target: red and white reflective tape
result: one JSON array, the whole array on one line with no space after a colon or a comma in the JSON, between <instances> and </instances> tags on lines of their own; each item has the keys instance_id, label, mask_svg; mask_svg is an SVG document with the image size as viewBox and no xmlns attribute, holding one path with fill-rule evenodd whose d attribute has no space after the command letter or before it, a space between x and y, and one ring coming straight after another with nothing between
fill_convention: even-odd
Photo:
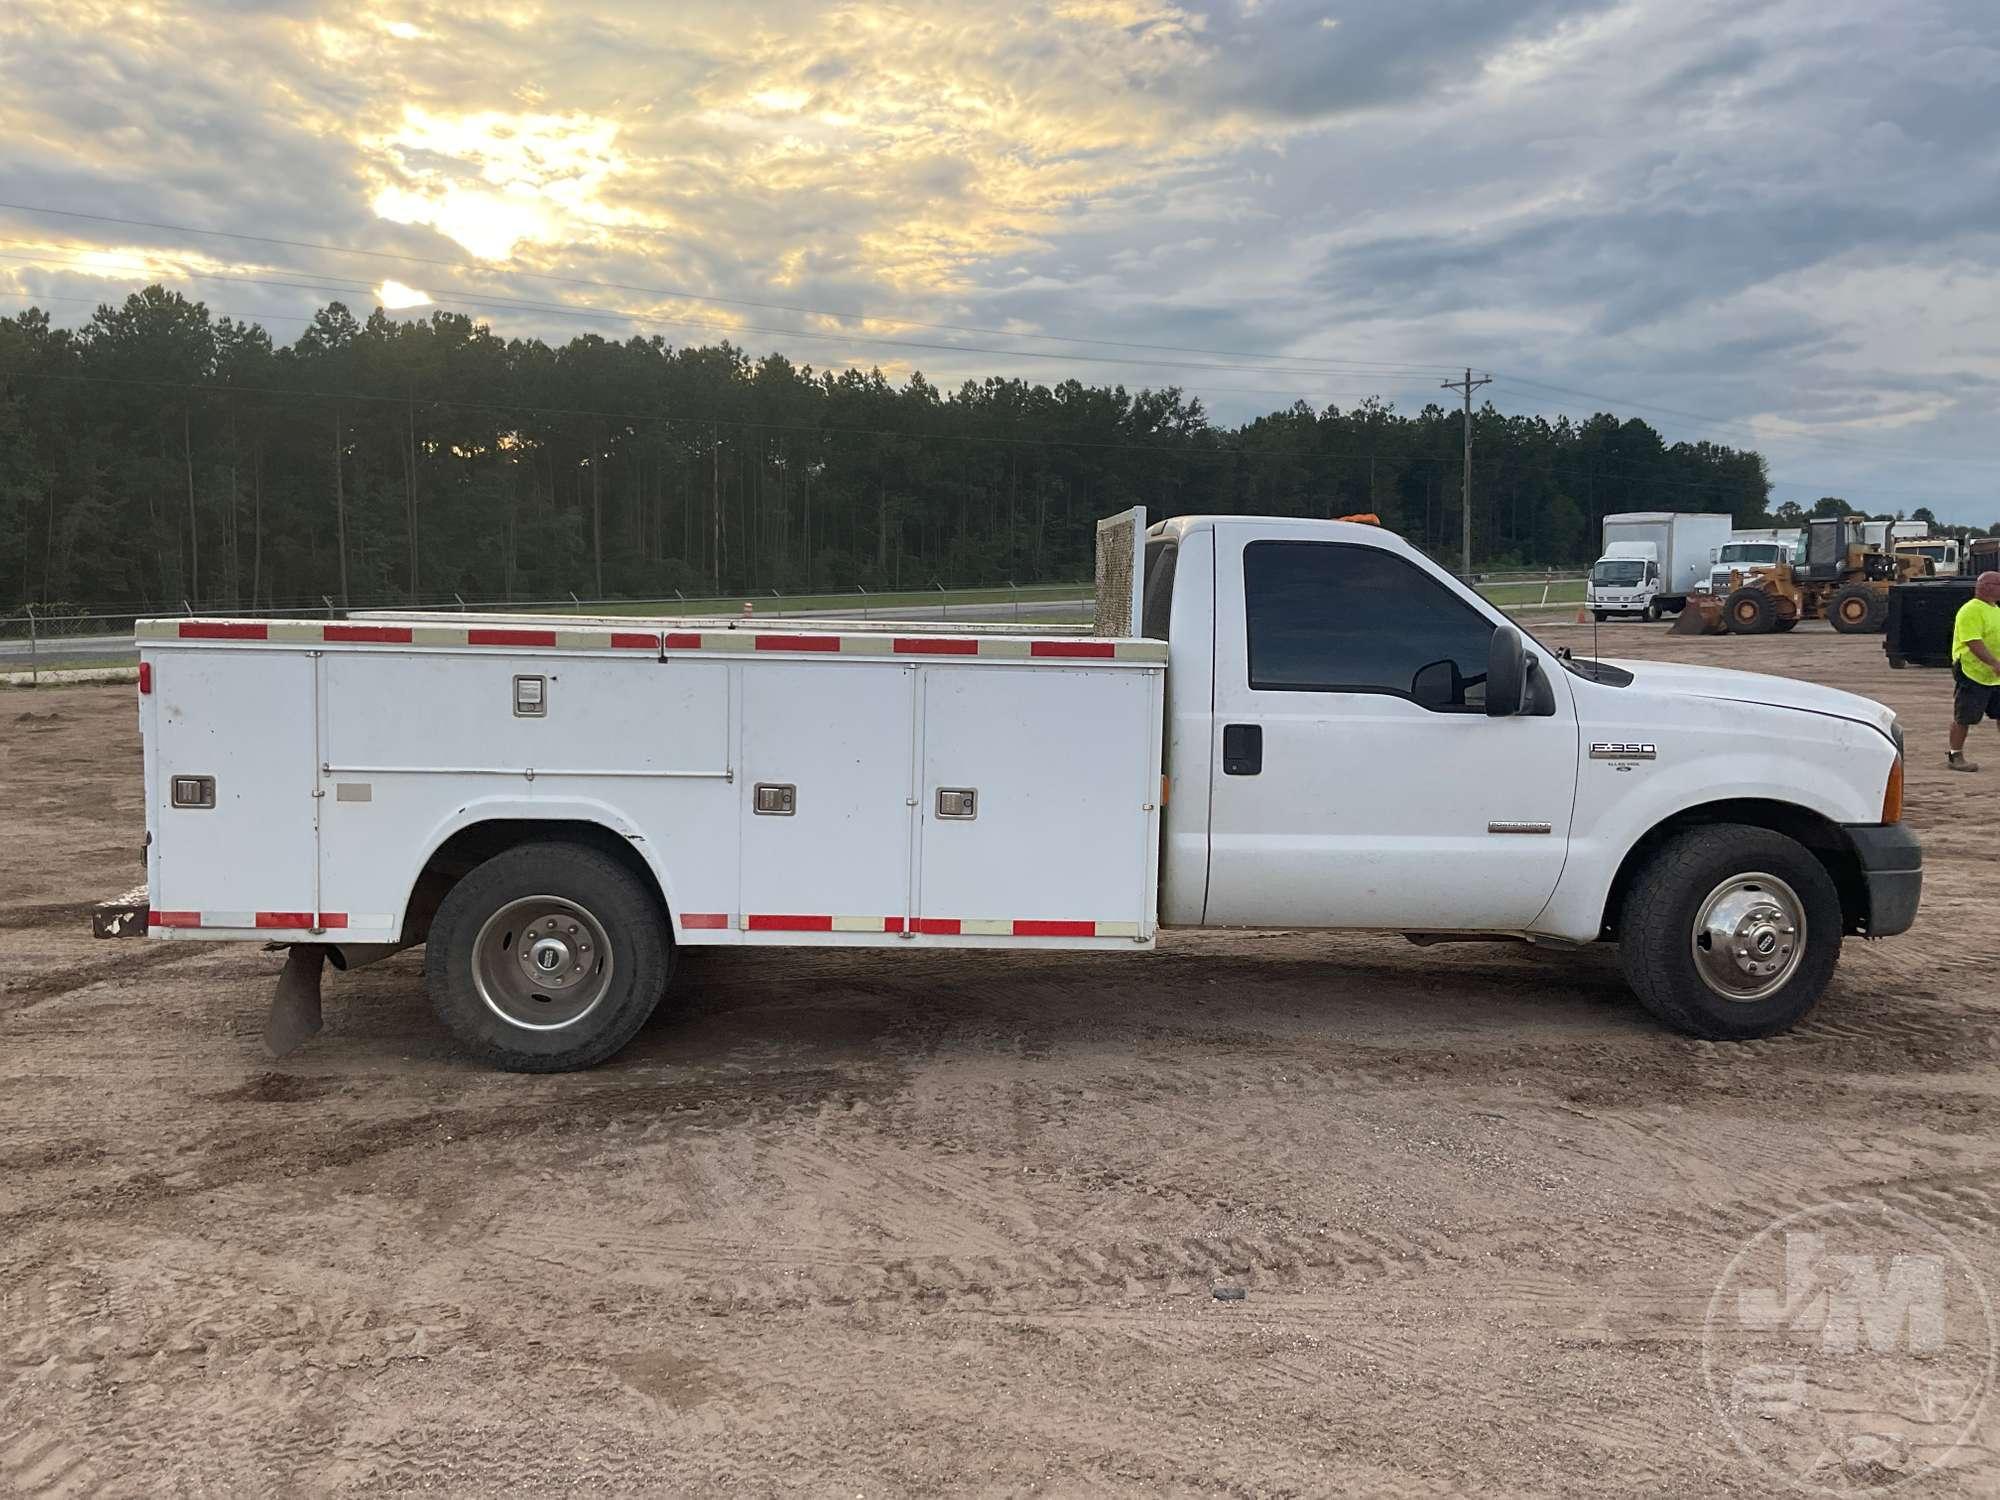
<instances>
[{"instance_id":1,"label":"red and white reflective tape","mask_svg":"<svg viewBox=\"0 0 2000 1500\"><path fill-rule=\"evenodd\" d=\"M972 658L984 660L1166 662L1164 642L1082 637L1043 639L1003 636L901 636L884 633L782 632L747 630L685 631L624 631L524 626L485 626L409 623L156 619L137 622L138 641L229 641L292 645L388 645L605 651L821 654L880 657Z\"/></svg>"},{"instance_id":2,"label":"red and white reflective tape","mask_svg":"<svg viewBox=\"0 0 2000 1500\"><path fill-rule=\"evenodd\" d=\"M906 929L914 935L1044 938L1137 938L1141 931L1138 923L1083 920L956 918L815 914L747 913L732 921L728 913L684 914L679 920L682 929L722 929L734 925L746 932L888 933L901 935Z\"/></svg>"},{"instance_id":3,"label":"red and white reflective tape","mask_svg":"<svg viewBox=\"0 0 2000 1500\"><path fill-rule=\"evenodd\" d=\"M182 620L140 620L135 635L139 641L244 641L291 645L352 644L489 647L589 650L636 650L657 654L661 645L658 631L579 630L541 627L462 626L357 622Z\"/></svg>"},{"instance_id":4,"label":"red and white reflective tape","mask_svg":"<svg viewBox=\"0 0 2000 1500\"><path fill-rule=\"evenodd\" d=\"M837 654L845 656L955 658L1050 661L1075 660L1165 663L1165 642L1098 638L1040 639L1005 636L901 636L888 634L780 633L737 631L666 632L662 640L665 651Z\"/></svg>"},{"instance_id":5,"label":"red and white reflective tape","mask_svg":"<svg viewBox=\"0 0 2000 1500\"><path fill-rule=\"evenodd\" d=\"M196 911L152 909L148 911L148 927L209 930L318 932L323 931L356 931L383 932L391 927L391 918L386 915L351 915L339 912L319 912L317 923L312 911Z\"/></svg>"}]
</instances>

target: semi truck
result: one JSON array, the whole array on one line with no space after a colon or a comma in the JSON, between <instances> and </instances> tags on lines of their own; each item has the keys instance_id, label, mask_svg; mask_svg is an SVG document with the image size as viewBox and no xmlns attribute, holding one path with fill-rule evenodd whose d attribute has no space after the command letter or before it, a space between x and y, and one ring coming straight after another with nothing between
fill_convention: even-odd
<instances>
[{"instance_id":1,"label":"semi truck","mask_svg":"<svg viewBox=\"0 0 2000 1500\"><path fill-rule=\"evenodd\" d=\"M1707 592L1718 597L1726 595L1732 587L1731 574L1736 573L1748 575L1786 563L1796 563L1802 560L1805 531L1797 527L1733 530L1717 552L1710 569Z\"/></svg>"},{"instance_id":2,"label":"semi truck","mask_svg":"<svg viewBox=\"0 0 2000 1500\"><path fill-rule=\"evenodd\" d=\"M1898 557L1911 557L1930 561L1933 577L1950 578L1961 576L1962 545L1959 539L1946 537L1926 537L1895 540L1891 551Z\"/></svg>"},{"instance_id":3,"label":"semi truck","mask_svg":"<svg viewBox=\"0 0 2000 1500\"><path fill-rule=\"evenodd\" d=\"M1600 623L1618 615L1657 621L1664 612L1679 613L1689 596L1707 587L1714 558L1731 533L1730 516L1710 513L1635 512L1604 516L1602 532L1602 553L1591 569L1586 588L1586 605Z\"/></svg>"},{"instance_id":4,"label":"semi truck","mask_svg":"<svg viewBox=\"0 0 2000 1500\"><path fill-rule=\"evenodd\" d=\"M1637 999L1668 1026L1714 1040L1765 1037L1795 1024L1825 993L1846 937L1885 938L1909 927L1921 893L1921 848L1901 822L1902 736L1894 714L1863 697L1801 682L1665 663L1589 661L1546 646L1398 536L1377 526L1301 519L1183 516L1150 525L1134 510L1101 527L1096 622L1078 627L437 616L335 620L153 619L138 626L148 888L97 917L100 933L287 945L266 1032L271 1051L285 1053L320 1028L322 978L421 943L430 1001L463 1049L503 1069L556 1072L610 1059L671 990L677 956L697 948L862 947L974 961L973 949L1146 954L1172 928L1370 929L1427 943L1471 938L1565 947L1614 942Z\"/></svg>"}]
</instances>

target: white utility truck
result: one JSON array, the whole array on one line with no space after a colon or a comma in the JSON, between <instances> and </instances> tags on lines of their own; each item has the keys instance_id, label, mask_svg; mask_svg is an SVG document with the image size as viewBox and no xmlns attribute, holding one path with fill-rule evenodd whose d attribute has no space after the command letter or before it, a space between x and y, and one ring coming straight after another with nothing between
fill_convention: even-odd
<instances>
[{"instance_id":1,"label":"white utility truck","mask_svg":"<svg viewBox=\"0 0 2000 1500\"><path fill-rule=\"evenodd\" d=\"M1806 532L1796 527L1733 530L1717 551L1710 569L1707 592L1720 596L1729 594L1735 586L1730 575L1737 573L1747 576L1777 566L1780 562L1801 563Z\"/></svg>"},{"instance_id":2,"label":"white utility truck","mask_svg":"<svg viewBox=\"0 0 2000 1500\"><path fill-rule=\"evenodd\" d=\"M1163 927L1379 929L1420 940L1515 939L1560 946L1614 940L1639 998L1667 1024L1710 1039L1762 1037L1793 1025L1828 987L1844 937L1905 931L1920 896L1920 848L1899 823L1902 763L1897 721L1874 701L1797 681L1660 663L1595 663L1534 646L1496 609L1390 532L1365 523L1185 516L1147 527L1137 510L1100 528L1099 622L1082 630L465 616L334 621L150 620L139 627L149 890L99 929L291 945L270 1018L274 1052L317 1030L323 961L345 969L423 942L429 992L444 1022L467 1049L504 1068L546 1071L593 1065L619 1051L666 992L678 950L715 946L1149 950Z\"/></svg>"},{"instance_id":3,"label":"white utility truck","mask_svg":"<svg viewBox=\"0 0 2000 1500\"><path fill-rule=\"evenodd\" d=\"M1586 587L1586 604L1600 623L1616 615L1658 620L1664 612L1679 613L1688 595L1705 588L1716 553L1729 537L1732 523L1729 515L1709 513L1638 512L1606 515L1602 524L1603 552L1590 571Z\"/></svg>"}]
</instances>

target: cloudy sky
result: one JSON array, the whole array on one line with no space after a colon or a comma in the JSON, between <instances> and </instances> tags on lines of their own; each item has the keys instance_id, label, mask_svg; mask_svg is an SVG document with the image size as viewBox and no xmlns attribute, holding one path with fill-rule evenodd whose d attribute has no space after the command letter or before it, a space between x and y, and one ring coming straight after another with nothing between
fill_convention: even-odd
<instances>
[{"instance_id":1,"label":"cloudy sky","mask_svg":"<svg viewBox=\"0 0 2000 1500\"><path fill-rule=\"evenodd\" d=\"M1763 447L1783 499L1837 493L1877 509L1930 504L1948 519L2000 520L1993 421L2000 348L2000 9L1992 0L1055 0L1040 3L711 0L585 5L499 0L455 4L229 0L175 6L85 0L8 0L0 20L0 306L82 321L97 302L157 278L288 341L323 300L468 310L508 333L728 337L823 367L870 366L951 383L988 373L1183 386L1231 422L1298 398L1347 406L1372 393L1413 410L1465 364L1496 377L1485 393L1504 411L1639 414L1669 435Z\"/></svg>"}]
</instances>

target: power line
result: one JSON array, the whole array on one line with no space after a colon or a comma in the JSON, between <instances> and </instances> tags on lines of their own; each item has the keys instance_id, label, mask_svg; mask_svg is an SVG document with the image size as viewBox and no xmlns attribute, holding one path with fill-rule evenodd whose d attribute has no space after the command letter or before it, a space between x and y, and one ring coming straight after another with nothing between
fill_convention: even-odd
<instances>
[{"instance_id":1,"label":"power line","mask_svg":"<svg viewBox=\"0 0 2000 1500\"><path fill-rule=\"evenodd\" d=\"M1385 399L1399 393L1425 389L1417 386L1385 386L1370 390L1334 391L1303 386L1276 388L1233 386L1188 386L1175 382L1172 388L1192 395L1212 398L1245 395L1281 396L1301 400L1309 396L1324 401L1344 400L1354 402ZM306 315L260 312L248 313L217 307L210 309L218 315L248 324L264 321L278 321L310 326L316 319ZM0 296L31 303L62 303L81 306L105 306L104 298L3 291ZM852 364L818 365L817 373L867 375L872 369ZM1137 393L1144 394L1155 388L1141 385ZM0 259L10 258L0 252ZM713 347L692 345L686 347Z\"/></svg>"},{"instance_id":2,"label":"power line","mask_svg":"<svg viewBox=\"0 0 2000 1500\"><path fill-rule=\"evenodd\" d=\"M1069 344L1162 352L1317 363L1341 363L1409 374L1429 374L1446 367L1440 365L1368 361L1329 357L1288 355L1195 346L1176 346L1059 335L925 321L701 293L687 290L482 265L476 261L422 256L190 226L0 201L0 210L263 244L272 246L533 279L554 283L815 316L993 337L1024 338Z\"/></svg>"},{"instance_id":3,"label":"power line","mask_svg":"<svg viewBox=\"0 0 2000 1500\"><path fill-rule=\"evenodd\" d=\"M1742 418L1724 418L1695 413L1657 403L1574 389L1504 372L1512 383L1618 407L1659 412L1716 427L1744 429L1756 442L1780 440L1791 435L1760 433L1753 422ZM1936 462L1966 462L1937 456L1918 449L1835 435L1801 436L1798 440L1810 445L1843 446L1863 452L1878 452L1892 456L1916 457Z\"/></svg>"},{"instance_id":4,"label":"power line","mask_svg":"<svg viewBox=\"0 0 2000 1500\"><path fill-rule=\"evenodd\" d=\"M1471 369L1467 368L1461 381L1442 382L1442 388L1461 391L1463 395L1463 441L1464 445L1462 523L1462 573L1468 577L1471 573L1472 515L1472 395L1475 389L1493 383L1492 375L1483 375L1475 381Z\"/></svg>"},{"instance_id":5,"label":"power line","mask_svg":"<svg viewBox=\"0 0 2000 1500\"><path fill-rule=\"evenodd\" d=\"M607 317L640 326L684 327L728 334L756 333L776 338L803 338L835 343L852 343L940 353L988 355L997 358L1045 359L1088 364L1110 364L1177 371L1193 370L1290 376L1374 373L1359 369L1292 370L1258 366L1130 360L1113 357L886 339L875 336L732 324L627 311L590 304L558 303L474 293L447 293L430 300L440 306L460 305L480 310L503 309L573 319ZM232 273L192 271L181 265L175 272L183 278L232 282L327 295L375 295L375 289L364 281L323 271L305 273L324 279L320 282L300 282ZM1507 376L1518 384L1589 400L1660 412L1720 427L1742 427L1754 442L1770 440L1744 420L1712 417L1661 404L1589 392L1521 376ZM1931 463L1968 463L1973 462L1842 437L1790 437L1807 446L1847 447L1859 451L1914 456ZM1272 390L1266 388L1210 387L1199 393L1213 397L1237 395L1318 394L1331 400L1384 392L1363 393L1309 392L1303 387ZM157 277L161 269L128 261L105 261L92 246L71 244L58 247L99 256L94 265L121 267L139 275ZM79 263L51 254L25 255L0 253L0 258L19 260L51 270L72 269ZM59 210L25 210L171 230L183 227L138 220L120 220ZM187 232L339 251L334 247L190 228ZM575 284L617 287L621 284L522 272L529 276ZM1122 345L1106 341L1064 339L1073 343L1106 343L1113 347L1172 349L1176 346ZM426 261L420 257L397 257L387 252L353 251L359 254ZM1003 337L1045 337L1040 335L1018 335L1002 330L989 330ZM911 323L905 326L953 328L962 326ZM434 262L479 270L468 262ZM0 243L33 245L37 242L9 239ZM1383 365L1383 370L1420 368ZM796 311L784 304L744 304L774 306ZM1393 387L1384 390L1409 391L1415 387ZM1303 359L1299 356L1269 356L1282 359ZM1458 383L1445 381L1447 388L1457 389ZM0 208L23 207L0 202Z\"/></svg>"},{"instance_id":6,"label":"power line","mask_svg":"<svg viewBox=\"0 0 2000 1500\"><path fill-rule=\"evenodd\" d=\"M509 268L503 270L471 261L385 251L1 201L0 209L58 218L437 267L716 304L984 336L1167 353L1187 353L1348 367L1308 371L1217 365L1188 365L964 345L935 345L805 330L728 325L602 309L601 313L639 323L867 343L944 352L980 353L1005 357L1067 359L1090 363L1123 363L1169 369L1245 370L1276 375L1386 372L1424 375L1445 367L1430 365L1145 343L1039 333L893 317L694 292L684 288L662 287ZM1632 409L1654 411L1719 427L1745 429L1753 442L1792 441L1811 446L1835 446L1946 463L1969 462L1849 437L1761 433L1747 421L1694 413L1663 404L1590 392L1502 372L1517 384ZM567 305L468 295L457 300L574 317ZM183 276L231 279L308 291L326 291L324 287L182 271ZM342 280L336 273L312 272Z\"/></svg>"},{"instance_id":7,"label":"power line","mask_svg":"<svg viewBox=\"0 0 2000 1500\"><path fill-rule=\"evenodd\" d=\"M1282 376L1367 373L1348 370L1292 370L1266 366L1165 361L890 339L877 336L733 324L628 311L589 304L554 303L459 292L431 300L435 303L485 309L498 308L573 319L610 316L644 327L687 327L732 334L752 333L781 338L803 338L845 345L857 344L927 352L982 355L998 358L1057 361L1095 366L1116 365L1158 369L1220 371ZM361 289L352 279L320 272L325 282L303 282L222 272L202 272L181 267L170 273L183 279L220 281L331 295L350 295ZM0 252L0 258L26 262L48 270L74 269L81 263L52 254L35 255ZM130 262L109 262L98 259L95 267L114 266L154 279L162 275L161 269Z\"/></svg>"},{"instance_id":8,"label":"power line","mask_svg":"<svg viewBox=\"0 0 2000 1500\"><path fill-rule=\"evenodd\" d=\"M1272 449L1221 446L1211 447L1085 442L1054 438L1024 438L995 435L914 432L672 416L649 412L620 412L530 404L465 401L427 395L425 404L452 410L500 412L557 417L591 417L606 420L780 432L980 443L988 442L1112 451L1164 453L1252 462L1283 459L1323 462L1371 459L1405 463L1449 464L1454 458L1390 450L1333 454L1311 449ZM235 385L217 385L49 371L17 371L14 376L73 382L128 385L214 395L241 394L404 404L408 395ZM1600 461L1567 459L1572 474L1608 477L1637 476L1652 486L1702 492L1719 499L1732 490L1741 499L1747 492L1741 481L1671 479L1648 469ZM1971 504L1974 497L1905 496L1911 499L1962 499ZM1211 427L1206 430L1226 439L1230 431ZM0 294L28 299L33 293ZM1253 421L1287 414L1267 413ZM1810 481L1786 481L1812 488ZM93 299L62 299L86 303Z\"/></svg>"},{"instance_id":9,"label":"power line","mask_svg":"<svg viewBox=\"0 0 2000 1500\"><path fill-rule=\"evenodd\" d=\"M1461 461L1457 454L1426 454L1392 450L1352 450L1335 453L1314 449L1266 449L1241 446L1241 430L1202 428L1217 440L1212 446L1101 442L1055 437L1024 437L1008 433L917 432L897 429L862 428L552 406L544 404L467 401L425 395L416 399L429 408L549 417L583 417L645 425L834 437L873 437L922 443L931 441L1122 452L1141 452L1249 464L1282 459L1337 465L1371 460L1410 464L1452 465ZM159 389L214 396L260 396L378 403L402 407L412 399L407 391L385 394L290 387L216 384L22 369L1 377ZM1655 485L1705 492L1718 499L1732 490L1741 497L1745 485L1720 479L1676 480L1628 466L1572 459L1554 461L1546 466L1522 464L1553 476L1563 463L1576 475L1611 476L1637 474Z\"/></svg>"}]
</instances>

